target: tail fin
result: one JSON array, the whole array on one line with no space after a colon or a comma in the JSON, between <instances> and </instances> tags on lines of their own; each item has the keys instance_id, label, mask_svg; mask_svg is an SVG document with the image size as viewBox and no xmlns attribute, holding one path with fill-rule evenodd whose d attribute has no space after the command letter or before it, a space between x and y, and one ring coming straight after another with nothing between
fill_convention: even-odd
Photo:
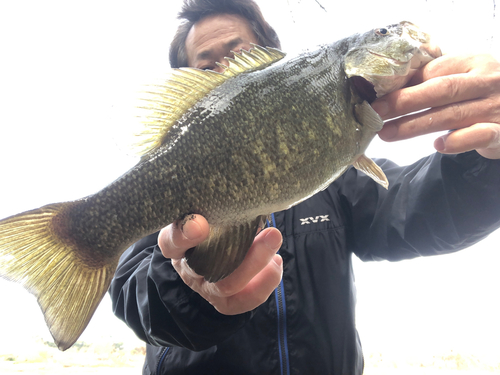
<instances>
[{"instance_id":1,"label":"tail fin","mask_svg":"<svg viewBox=\"0 0 500 375\"><path fill-rule=\"evenodd\" d=\"M0 221L0 276L20 283L30 292L36 296L54 340L60 350L66 350L74 344L86 327L98 305L109 287L116 265L109 265L99 268L92 268L84 264L75 245L59 237L54 227L54 218L74 202L54 204L16 215Z\"/></svg>"}]
</instances>

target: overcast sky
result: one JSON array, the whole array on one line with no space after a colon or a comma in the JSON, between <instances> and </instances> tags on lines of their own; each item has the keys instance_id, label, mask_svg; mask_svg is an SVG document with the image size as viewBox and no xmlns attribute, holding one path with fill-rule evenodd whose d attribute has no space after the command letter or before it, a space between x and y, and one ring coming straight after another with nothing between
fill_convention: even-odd
<instances>
[{"instance_id":1,"label":"overcast sky","mask_svg":"<svg viewBox=\"0 0 500 375\"><path fill-rule=\"evenodd\" d=\"M176 25L174 17L180 2L171 0L130 2L93 0L76 2L43 0L0 2L0 127L0 218L49 203L74 199L93 193L115 179L136 162L113 145L117 118L137 86L168 67L168 44ZM460 254L397 263L355 263L358 292L358 326L366 350L449 349L500 353L500 344L492 339L500 336L498 285L500 281L498 274L500 234L496 234L481 244ZM364 2L318 0L326 10L321 9L315 0L261 1L264 13L281 36L283 49L291 53L320 43L333 41L352 33L404 20L411 21L430 31L446 52L481 51L493 53L499 58L500 28L493 1L416 1L408 2L392 0ZM5 346L29 344L29 336L40 335L50 339L39 310L32 297L13 284L0 280L0 298L4 301L0 313L0 335ZM432 137L390 144L376 140L366 154L372 157L387 157L404 165L432 152ZM133 336L112 315L107 297L82 339L95 341L112 333L118 342Z\"/></svg>"}]
</instances>

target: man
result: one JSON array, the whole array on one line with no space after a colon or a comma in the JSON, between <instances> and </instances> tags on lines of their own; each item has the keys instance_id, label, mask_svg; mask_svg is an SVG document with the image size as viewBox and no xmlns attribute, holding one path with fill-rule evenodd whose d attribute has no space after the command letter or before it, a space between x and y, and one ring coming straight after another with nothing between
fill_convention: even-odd
<instances>
[{"instance_id":1,"label":"man","mask_svg":"<svg viewBox=\"0 0 500 375\"><path fill-rule=\"evenodd\" d=\"M388 121L380 133L381 139L394 141L436 131L458 129L437 139L434 145L439 152L408 167L398 167L387 161L379 161L391 184L387 192L353 167L325 190L289 210L275 213L269 226L257 236L243 263L232 275L212 285L191 270L183 259L185 251L201 242L208 234L208 223L199 215L182 226L173 224L135 244L123 255L110 291L116 313L148 344L144 374L361 374L363 367L362 353L354 322L355 293L351 262L352 252L363 260L387 259L397 260L456 251L476 242L500 226L500 160L500 134L500 64L489 56L442 57L430 63L413 78L412 86L395 92L373 103L373 107L385 120L431 107L431 110ZM231 50L248 49L251 43L279 46L279 40L254 3L248 0L194 0L185 2L180 16L188 21L180 27L171 46L170 58L172 67L185 66L217 70ZM321 216L328 218L313 225L301 225L300 218Z\"/></svg>"}]
</instances>

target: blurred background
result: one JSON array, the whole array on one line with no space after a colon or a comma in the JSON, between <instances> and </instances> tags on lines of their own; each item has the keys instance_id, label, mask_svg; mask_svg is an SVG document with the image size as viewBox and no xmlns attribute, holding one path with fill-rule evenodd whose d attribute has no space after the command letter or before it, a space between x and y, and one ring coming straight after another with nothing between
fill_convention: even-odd
<instances>
[{"instance_id":1,"label":"blurred background","mask_svg":"<svg viewBox=\"0 0 500 375\"><path fill-rule=\"evenodd\" d=\"M177 0L129 2L88 0L78 1L0 1L0 218L49 203L76 199L96 192L133 166L137 160L124 154L114 143L120 129L116 122L140 86L168 69L168 45L177 25L175 17L181 2ZM497 232L476 246L456 254L394 263L382 262L363 263L355 258L355 270L358 293L357 324L364 347L367 364L366 374L413 373L442 373L451 371L500 372L500 303L498 291L500 276L498 272L500 233ZM403 20L409 20L430 33L445 53L486 52L500 58L500 26L496 1L436 0L407 2L391 0L381 2L314 0L260 0L264 15L280 36L283 50L290 53ZM112 315L110 300L106 297L75 348L61 354L50 345L52 340L35 299L18 285L0 279L0 369L5 372L53 373L55 366L62 371L98 371L98 367L107 366L107 374L116 366L125 366L132 373L139 373L143 354L142 344L127 327ZM404 166L435 151L432 144L437 134L397 143L384 143L377 138L366 153L371 157L386 157Z\"/></svg>"}]
</instances>

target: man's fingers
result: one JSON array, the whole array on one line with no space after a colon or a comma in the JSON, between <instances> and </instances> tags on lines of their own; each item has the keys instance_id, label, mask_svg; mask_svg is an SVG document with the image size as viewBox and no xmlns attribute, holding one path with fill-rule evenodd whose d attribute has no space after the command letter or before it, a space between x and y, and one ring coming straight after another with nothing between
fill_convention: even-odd
<instances>
[{"instance_id":1,"label":"man's fingers","mask_svg":"<svg viewBox=\"0 0 500 375\"><path fill-rule=\"evenodd\" d=\"M203 276L196 274L190 267L187 263L187 260L184 258L180 259L172 259L172 265L183 281L188 286L193 290L201 294L202 286L203 284L208 283ZM201 295L206 299L207 299L205 295Z\"/></svg>"},{"instance_id":2,"label":"man's fingers","mask_svg":"<svg viewBox=\"0 0 500 375\"><path fill-rule=\"evenodd\" d=\"M435 132L449 130L464 128L477 123L497 121L500 122L500 107L492 100L484 99L482 100L472 100L465 102L452 104L423 111L386 122L383 129L378 133L381 139L385 141L397 141Z\"/></svg>"},{"instance_id":3,"label":"man's fingers","mask_svg":"<svg viewBox=\"0 0 500 375\"><path fill-rule=\"evenodd\" d=\"M434 78L456 74L467 73L471 72L478 66L484 66L484 64L492 64L497 65L498 63L492 56L484 54L480 55L459 55L449 54L441 57L430 62L416 72L409 83L410 86L419 84Z\"/></svg>"},{"instance_id":4,"label":"man's fingers","mask_svg":"<svg viewBox=\"0 0 500 375\"><path fill-rule=\"evenodd\" d=\"M483 156L492 159L500 159L500 124L490 124L480 123L469 127L452 132L436 139L434 145L437 151L451 154L460 153L472 150L476 150Z\"/></svg>"},{"instance_id":5,"label":"man's fingers","mask_svg":"<svg viewBox=\"0 0 500 375\"><path fill-rule=\"evenodd\" d=\"M497 92L500 78L498 63L494 58L488 55L482 55L468 58L463 56L459 58L455 56L446 56L432 61L416 73L410 82L413 86L401 89L388 94L372 103L373 108L384 120L393 118L410 113L432 107L438 107L460 102L487 97ZM481 68L474 68L475 64Z\"/></svg>"},{"instance_id":6,"label":"man's fingers","mask_svg":"<svg viewBox=\"0 0 500 375\"><path fill-rule=\"evenodd\" d=\"M209 283L201 276L197 274L190 268L185 259L173 259L172 264L186 285L198 293L209 302L220 312L227 315L240 314L251 310L265 302L274 289L279 285L283 271L282 258L276 254L282 244L282 234L275 228L269 228L264 230L256 237L243 262L231 275L215 283Z\"/></svg>"},{"instance_id":7,"label":"man's fingers","mask_svg":"<svg viewBox=\"0 0 500 375\"><path fill-rule=\"evenodd\" d=\"M261 272L258 273L245 287L245 288L236 294L226 298L219 298L212 302L215 308L221 313L227 315L233 315L243 313L254 309L266 301L274 290L279 284L281 280L283 271L283 261L280 255L275 254L272 259Z\"/></svg>"},{"instance_id":8,"label":"man's fingers","mask_svg":"<svg viewBox=\"0 0 500 375\"><path fill-rule=\"evenodd\" d=\"M474 124L500 124L500 63L487 54L478 56L446 56L430 62L413 77L411 83L417 85L397 90L374 102L373 107L384 119L396 118L385 123L384 127L379 133L380 138L386 141L397 141L435 132L471 128L470 132L456 132L453 136L438 139L435 145L437 149L441 148L447 153L466 151L472 145L480 145L476 149L483 155L496 155L496 145L489 147L487 152L483 154L482 145L497 132L491 130L495 128L487 127L480 131ZM468 134L469 139L461 138L459 134Z\"/></svg>"},{"instance_id":9,"label":"man's fingers","mask_svg":"<svg viewBox=\"0 0 500 375\"><path fill-rule=\"evenodd\" d=\"M267 228L257 235L243 262L232 274L216 283L215 282L216 289L210 292L221 297L232 296L239 292L260 272L270 263L282 244L282 234L275 228Z\"/></svg>"},{"instance_id":10,"label":"man's fingers","mask_svg":"<svg viewBox=\"0 0 500 375\"><path fill-rule=\"evenodd\" d=\"M457 103L482 97L485 91L489 91L480 82L476 77L472 75L461 74L451 76L439 77L423 83L419 85L398 90L388 94L372 103L372 106L375 110L384 120L393 118L432 107L436 108L454 103Z\"/></svg>"},{"instance_id":11,"label":"man's fingers","mask_svg":"<svg viewBox=\"0 0 500 375\"><path fill-rule=\"evenodd\" d=\"M187 250L197 245L207 238L209 233L209 226L207 220L200 215L192 215L186 219L184 223L173 223L161 230L158 239L158 244L164 256L171 259L178 259L182 258Z\"/></svg>"}]
</instances>

